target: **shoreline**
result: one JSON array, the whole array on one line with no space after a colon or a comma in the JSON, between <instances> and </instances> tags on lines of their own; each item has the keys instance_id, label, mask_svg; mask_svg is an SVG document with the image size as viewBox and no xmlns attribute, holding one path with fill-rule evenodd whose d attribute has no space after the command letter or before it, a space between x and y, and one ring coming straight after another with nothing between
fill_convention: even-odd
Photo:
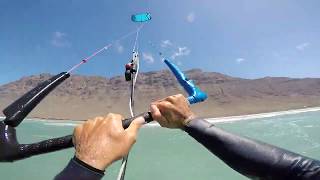
<instances>
[{"instance_id":1,"label":"shoreline","mask_svg":"<svg viewBox=\"0 0 320 180\"><path fill-rule=\"evenodd\" d=\"M212 123L224 123L240 121L255 119L267 118L271 117L287 115L300 114L300 113L313 112L320 111L320 107L312 107L310 108L306 108L289 110L285 111L279 111L264 113L253 114L234 116L221 117L211 118L207 118L205 119Z\"/></svg>"},{"instance_id":2,"label":"shoreline","mask_svg":"<svg viewBox=\"0 0 320 180\"><path fill-rule=\"evenodd\" d=\"M250 114L246 115L232 116L219 117L211 118L203 118L211 123L217 124L228 123L230 123L240 121L245 121L254 119L258 119L274 117L278 116L289 115L304 113L309 112L313 112L320 111L320 107L313 107L309 108L306 108L296 109L284 111L279 111L264 113ZM146 126L153 126L151 127L161 126L157 123L151 123Z\"/></svg>"},{"instance_id":3,"label":"shoreline","mask_svg":"<svg viewBox=\"0 0 320 180\"><path fill-rule=\"evenodd\" d=\"M251 114L235 116L216 117L214 118L204 118L209 122L218 124L219 123L228 123L232 122L248 120L255 119L267 118L272 117L286 115L298 114L302 113L320 111L320 107L310 107L312 108L307 108L295 109L284 111L279 111L264 113ZM43 121L49 123L65 123L69 122L80 123L84 121L85 120L76 120L60 119L56 119L50 118L52 119L38 118L26 118L26 120L37 121ZM151 123L146 126L159 126L159 124L157 123ZM0 119L5 119L5 117L1 116L0 115Z\"/></svg>"}]
</instances>

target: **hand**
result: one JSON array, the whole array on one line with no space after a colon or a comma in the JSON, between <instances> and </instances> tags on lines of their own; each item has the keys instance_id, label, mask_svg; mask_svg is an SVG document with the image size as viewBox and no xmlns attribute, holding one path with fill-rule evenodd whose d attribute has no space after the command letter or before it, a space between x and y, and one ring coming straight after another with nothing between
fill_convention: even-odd
<instances>
[{"instance_id":1,"label":"hand","mask_svg":"<svg viewBox=\"0 0 320 180\"><path fill-rule=\"evenodd\" d=\"M159 123L162 127L173 128L178 128L183 129L185 125L186 125L193 119L195 115L194 114L191 110L189 106L189 104L187 100L183 95L179 94L178 95L170 96L162 100L156 101L152 103L150 108L153 119Z\"/></svg>"},{"instance_id":2,"label":"hand","mask_svg":"<svg viewBox=\"0 0 320 180\"><path fill-rule=\"evenodd\" d=\"M73 135L73 143L76 150L75 154L77 158L91 166L97 169L104 170L108 166L115 161L120 159L126 155L136 141L137 133L139 129L144 123L144 119L141 117L134 120L128 128L125 131L122 126L122 116L117 114L109 114L105 117L97 117L93 120L89 120L75 128Z\"/></svg>"}]
</instances>

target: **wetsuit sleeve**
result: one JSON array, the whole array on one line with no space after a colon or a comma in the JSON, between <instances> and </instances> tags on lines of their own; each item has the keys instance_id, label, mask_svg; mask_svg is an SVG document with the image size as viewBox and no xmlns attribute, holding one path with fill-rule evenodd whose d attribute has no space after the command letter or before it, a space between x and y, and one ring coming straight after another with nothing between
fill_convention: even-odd
<instances>
[{"instance_id":1,"label":"wetsuit sleeve","mask_svg":"<svg viewBox=\"0 0 320 180\"><path fill-rule=\"evenodd\" d=\"M74 157L74 158L70 160L68 164L55 178L55 180L99 180L104 176L104 171L102 171L92 167L89 165Z\"/></svg>"},{"instance_id":2,"label":"wetsuit sleeve","mask_svg":"<svg viewBox=\"0 0 320 180\"><path fill-rule=\"evenodd\" d=\"M320 180L320 161L315 160L268 144L247 138L232 134L218 128L206 121L201 119L191 121L185 128L186 132L233 169L250 178L257 179L288 179L293 180L297 179L314 180Z\"/></svg>"}]
</instances>

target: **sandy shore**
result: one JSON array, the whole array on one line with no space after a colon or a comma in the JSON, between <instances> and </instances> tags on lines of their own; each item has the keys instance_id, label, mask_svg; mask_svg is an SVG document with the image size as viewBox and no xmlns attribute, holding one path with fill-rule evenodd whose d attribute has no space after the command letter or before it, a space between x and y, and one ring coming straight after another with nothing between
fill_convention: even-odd
<instances>
[{"instance_id":1,"label":"sandy shore","mask_svg":"<svg viewBox=\"0 0 320 180\"><path fill-rule=\"evenodd\" d=\"M237 116L220 117L214 118L209 118L205 119L209 121L209 122L217 124L218 123L224 123L240 121L256 119L266 118L284 115L289 115L310 112L320 111L320 107L313 107L311 108L307 108L290 110L286 111L281 111L266 113L253 114ZM50 119L50 120L39 118L27 118L27 120L42 121L46 122L48 124L60 126L64 126L64 124L69 124L73 126L82 122L81 121L68 120L54 120ZM157 123L151 123L146 126L159 126L159 124ZM5 117L0 116L0 119L4 119ZM75 122L71 124L70 123L70 122L71 121Z\"/></svg>"}]
</instances>

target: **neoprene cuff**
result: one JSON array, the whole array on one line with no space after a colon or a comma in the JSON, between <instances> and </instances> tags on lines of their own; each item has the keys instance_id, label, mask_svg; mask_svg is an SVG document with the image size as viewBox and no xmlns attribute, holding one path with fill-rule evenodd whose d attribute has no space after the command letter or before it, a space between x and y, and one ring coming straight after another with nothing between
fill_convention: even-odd
<instances>
[{"instance_id":1,"label":"neoprene cuff","mask_svg":"<svg viewBox=\"0 0 320 180\"><path fill-rule=\"evenodd\" d=\"M69 162L67 166L53 179L58 180L70 180L74 179L79 180L101 180L104 175L104 171L94 168L75 157L73 157Z\"/></svg>"},{"instance_id":2,"label":"neoprene cuff","mask_svg":"<svg viewBox=\"0 0 320 180\"><path fill-rule=\"evenodd\" d=\"M192 130L201 131L202 131L207 128L209 128L214 125L200 118L195 118L190 121L185 125L183 130L188 133Z\"/></svg>"},{"instance_id":3,"label":"neoprene cuff","mask_svg":"<svg viewBox=\"0 0 320 180\"><path fill-rule=\"evenodd\" d=\"M103 171L99 169L93 167L82 161L75 156L74 155L73 159L75 162L88 169L99 174L104 175L105 171Z\"/></svg>"}]
</instances>

